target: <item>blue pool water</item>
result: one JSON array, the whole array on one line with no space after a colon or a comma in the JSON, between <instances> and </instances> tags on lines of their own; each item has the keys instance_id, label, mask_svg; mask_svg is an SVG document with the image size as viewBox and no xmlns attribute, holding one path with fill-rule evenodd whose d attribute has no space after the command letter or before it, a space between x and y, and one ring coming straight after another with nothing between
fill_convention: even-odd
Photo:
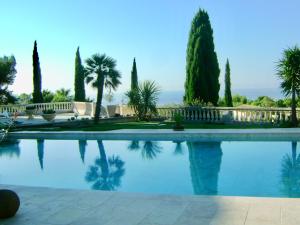
<instances>
[{"instance_id":1,"label":"blue pool water","mask_svg":"<svg viewBox=\"0 0 300 225\"><path fill-rule=\"evenodd\" d=\"M279 197L300 197L300 150L296 142L182 142L160 141L101 141L91 140L85 141L63 140L16 140L0 145L0 184L7 184L33 186L40 186L60 188L108 190L127 192L157 193L166 194L222 195L231 196L256 196Z\"/></svg>"}]
</instances>

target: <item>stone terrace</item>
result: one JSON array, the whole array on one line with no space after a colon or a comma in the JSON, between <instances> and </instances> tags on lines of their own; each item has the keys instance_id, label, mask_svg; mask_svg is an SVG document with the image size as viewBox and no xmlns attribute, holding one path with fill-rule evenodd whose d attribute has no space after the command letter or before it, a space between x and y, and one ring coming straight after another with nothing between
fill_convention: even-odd
<instances>
[{"instance_id":1,"label":"stone terrace","mask_svg":"<svg viewBox=\"0 0 300 225\"><path fill-rule=\"evenodd\" d=\"M0 186L0 188L9 188L16 191L19 195L21 200L21 206L17 215L13 218L5 220L0 220L0 225L92 225L182 225L257 225L300 225L300 219L299 215L300 205L300 199L276 198L229 197L214 196L210 197L206 196L184 196L152 195L112 192L73 190L11 186Z\"/></svg>"}]
</instances>

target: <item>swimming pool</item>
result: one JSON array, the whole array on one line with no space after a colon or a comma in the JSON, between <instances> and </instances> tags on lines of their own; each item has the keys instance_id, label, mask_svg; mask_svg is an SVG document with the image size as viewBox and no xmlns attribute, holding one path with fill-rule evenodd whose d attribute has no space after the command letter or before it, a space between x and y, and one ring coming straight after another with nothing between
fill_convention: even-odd
<instances>
[{"instance_id":1,"label":"swimming pool","mask_svg":"<svg viewBox=\"0 0 300 225\"><path fill-rule=\"evenodd\" d=\"M221 142L187 141L152 141L76 140L28 140L22 139L8 141L0 146L0 184L5 184L62 188L105 190L127 192L134 192L168 194L209 195L242 196L287 197L300 197L300 164L299 145L295 142L253 142L225 141Z\"/></svg>"}]
</instances>

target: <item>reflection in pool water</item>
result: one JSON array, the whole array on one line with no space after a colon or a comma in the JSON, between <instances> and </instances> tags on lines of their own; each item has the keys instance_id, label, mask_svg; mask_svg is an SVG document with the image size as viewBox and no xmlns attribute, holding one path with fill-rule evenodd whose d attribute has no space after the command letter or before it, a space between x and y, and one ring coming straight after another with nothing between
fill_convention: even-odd
<instances>
[{"instance_id":1,"label":"reflection in pool water","mask_svg":"<svg viewBox=\"0 0 300 225\"><path fill-rule=\"evenodd\" d=\"M119 157L114 155L111 157L107 158L104 147L103 142L99 140L98 142L97 140L100 156L100 158L96 158L94 164L95 165L90 166L88 171L86 175L86 181L88 182L93 182L92 189L99 190L116 190L116 188L120 186L121 182L121 177L125 174L124 163Z\"/></svg>"},{"instance_id":2,"label":"reflection in pool water","mask_svg":"<svg viewBox=\"0 0 300 225\"><path fill-rule=\"evenodd\" d=\"M297 142L292 142L292 154L286 154L283 158L282 162L282 166L281 177L283 186L282 190L287 196L294 197L300 197L300 155L297 155Z\"/></svg>"},{"instance_id":3,"label":"reflection in pool water","mask_svg":"<svg viewBox=\"0 0 300 225\"><path fill-rule=\"evenodd\" d=\"M300 197L300 156L297 152L297 142L203 142L197 141L193 142L149 141L111 141L101 140L95 141L77 140L40 140L10 140L0 145L0 183L21 185L103 190L133 192L177 194L216 195L260 196L287 197Z\"/></svg>"},{"instance_id":4,"label":"reflection in pool water","mask_svg":"<svg viewBox=\"0 0 300 225\"><path fill-rule=\"evenodd\" d=\"M19 140L5 140L0 143L0 157L5 156L12 157L16 156L17 157L21 156L20 155Z\"/></svg>"},{"instance_id":5,"label":"reflection in pool water","mask_svg":"<svg viewBox=\"0 0 300 225\"><path fill-rule=\"evenodd\" d=\"M188 142L189 155L190 165L190 170L194 192L194 194L199 195L216 195L218 192L218 177L220 169L222 158L222 151L220 142Z\"/></svg>"}]
</instances>

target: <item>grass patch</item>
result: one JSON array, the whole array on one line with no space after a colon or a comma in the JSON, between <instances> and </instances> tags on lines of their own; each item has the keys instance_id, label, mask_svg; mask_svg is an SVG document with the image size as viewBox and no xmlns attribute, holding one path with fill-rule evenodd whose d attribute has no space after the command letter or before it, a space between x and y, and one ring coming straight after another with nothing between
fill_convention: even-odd
<instances>
[{"instance_id":1,"label":"grass patch","mask_svg":"<svg viewBox=\"0 0 300 225\"><path fill-rule=\"evenodd\" d=\"M124 129L173 129L175 122L158 122L154 121L152 122L109 122L103 123L99 122L98 124L90 124L86 126L76 127L77 126L71 127L55 127L21 128L17 130L28 131L104 131ZM273 128L278 127L271 124L224 124L218 123L220 124L211 123L187 122L183 124L186 129L250 129L269 128Z\"/></svg>"}]
</instances>

